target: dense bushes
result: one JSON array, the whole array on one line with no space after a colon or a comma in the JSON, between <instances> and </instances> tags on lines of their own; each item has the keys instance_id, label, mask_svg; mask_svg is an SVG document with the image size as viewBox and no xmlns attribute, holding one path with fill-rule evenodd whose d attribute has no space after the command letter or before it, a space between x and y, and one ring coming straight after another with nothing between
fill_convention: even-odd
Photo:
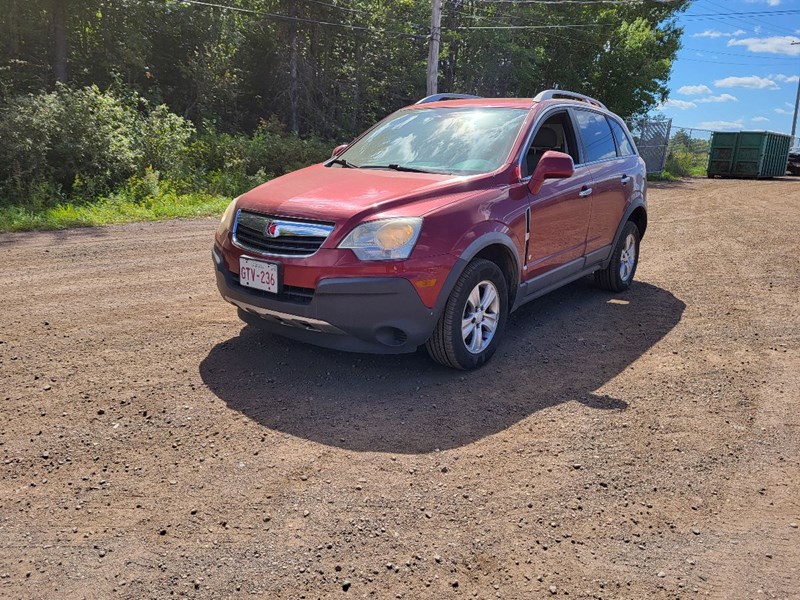
<instances>
[{"instance_id":1,"label":"dense bushes","mask_svg":"<svg viewBox=\"0 0 800 600\"><path fill-rule=\"evenodd\" d=\"M174 162L194 129L189 123L170 114L161 107L151 111L140 111L135 98L126 101L111 93L103 93L95 87L74 90L61 86L55 92L19 98L9 103L0 114L0 182L5 202L40 209L69 197L88 201L109 192L133 176L143 172L146 165L153 161L163 164ZM155 131L162 136L154 147L149 135Z\"/></svg>"},{"instance_id":2,"label":"dense bushes","mask_svg":"<svg viewBox=\"0 0 800 600\"><path fill-rule=\"evenodd\" d=\"M270 179L309 165L323 161L330 156L332 144L315 139L302 139L295 136L286 135L277 121L271 120L261 124L252 136L237 134L206 133L199 136L192 149L194 160L202 169L210 191L221 194L234 195Z\"/></svg>"},{"instance_id":3,"label":"dense bushes","mask_svg":"<svg viewBox=\"0 0 800 600\"><path fill-rule=\"evenodd\" d=\"M127 201L144 203L165 195L201 193L223 196L236 195L270 178L325 159L329 155L332 144L316 140L305 140L287 134L273 121L263 123L252 136L219 133L209 130L198 134L191 123L162 106L153 107L137 95L99 90L96 86L75 90L60 85L54 92L16 98L0 109L0 206L30 211L42 211L62 204L85 205L104 199L123 197Z\"/></svg>"}]
</instances>

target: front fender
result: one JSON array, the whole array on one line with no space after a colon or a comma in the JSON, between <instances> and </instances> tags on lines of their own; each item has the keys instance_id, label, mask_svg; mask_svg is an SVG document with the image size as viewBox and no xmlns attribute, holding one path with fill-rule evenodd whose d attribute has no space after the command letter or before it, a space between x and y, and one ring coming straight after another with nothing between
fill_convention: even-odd
<instances>
[{"instance_id":1,"label":"front fender","mask_svg":"<svg viewBox=\"0 0 800 600\"><path fill-rule=\"evenodd\" d=\"M521 266L519 241L510 229L500 222L485 222L464 235L454 247L451 254L457 257L455 262L440 291L436 304L436 310L442 311L457 281L469 263L484 249L493 245L501 245L507 249L514 262L514 273L516 273L516 280L511 283L516 288L519 284L519 275L521 271Z\"/></svg>"}]
</instances>

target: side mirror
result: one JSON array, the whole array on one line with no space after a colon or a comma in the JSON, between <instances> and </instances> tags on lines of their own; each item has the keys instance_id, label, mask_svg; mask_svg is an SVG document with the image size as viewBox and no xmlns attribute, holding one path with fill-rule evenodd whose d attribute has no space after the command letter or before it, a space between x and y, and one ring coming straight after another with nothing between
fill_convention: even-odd
<instances>
[{"instance_id":1,"label":"side mirror","mask_svg":"<svg viewBox=\"0 0 800 600\"><path fill-rule=\"evenodd\" d=\"M342 153L348 146L348 144L341 144L333 149L331 156L331 158L333 158Z\"/></svg>"},{"instance_id":2,"label":"side mirror","mask_svg":"<svg viewBox=\"0 0 800 600\"><path fill-rule=\"evenodd\" d=\"M532 176L528 183L528 188L532 194L537 194L540 190L543 184L546 179L559 179L568 178L574 175L575 170L573 160L571 156L565 153L550 150L544 153L540 159Z\"/></svg>"}]
</instances>

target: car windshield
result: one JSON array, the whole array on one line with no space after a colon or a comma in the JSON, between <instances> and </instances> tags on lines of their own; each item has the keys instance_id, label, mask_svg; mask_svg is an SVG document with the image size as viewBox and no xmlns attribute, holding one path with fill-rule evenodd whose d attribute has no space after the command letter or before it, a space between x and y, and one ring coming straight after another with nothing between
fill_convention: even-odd
<instances>
[{"instance_id":1,"label":"car windshield","mask_svg":"<svg viewBox=\"0 0 800 600\"><path fill-rule=\"evenodd\" d=\"M497 169L506 161L528 111L523 109L475 107L460 108L419 108L402 110L390 116L338 156L351 166L361 168L389 168L439 173L470 174L488 173Z\"/></svg>"}]
</instances>

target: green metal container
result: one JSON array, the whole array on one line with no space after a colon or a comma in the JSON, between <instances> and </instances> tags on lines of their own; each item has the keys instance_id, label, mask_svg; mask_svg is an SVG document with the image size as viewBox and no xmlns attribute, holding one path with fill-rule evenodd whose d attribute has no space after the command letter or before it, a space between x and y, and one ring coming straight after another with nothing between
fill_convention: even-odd
<instances>
[{"instance_id":1,"label":"green metal container","mask_svg":"<svg viewBox=\"0 0 800 600\"><path fill-rule=\"evenodd\" d=\"M722 176L731 176L733 161L737 145L739 134L726 132L713 132L711 140L711 144L709 152L709 163L707 172L709 177L717 175Z\"/></svg>"},{"instance_id":2,"label":"green metal container","mask_svg":"<svg viewBox=\"0 0 800 600\"><path fill-rule=\"evenodd\" d=\"M770 132L742 131L744 132L716 132L712 134L711 146L709 156L708 177L716 176L744 178L765 178L785 175L791 141L791 136Z\"/></svg>"}]
</instances>

